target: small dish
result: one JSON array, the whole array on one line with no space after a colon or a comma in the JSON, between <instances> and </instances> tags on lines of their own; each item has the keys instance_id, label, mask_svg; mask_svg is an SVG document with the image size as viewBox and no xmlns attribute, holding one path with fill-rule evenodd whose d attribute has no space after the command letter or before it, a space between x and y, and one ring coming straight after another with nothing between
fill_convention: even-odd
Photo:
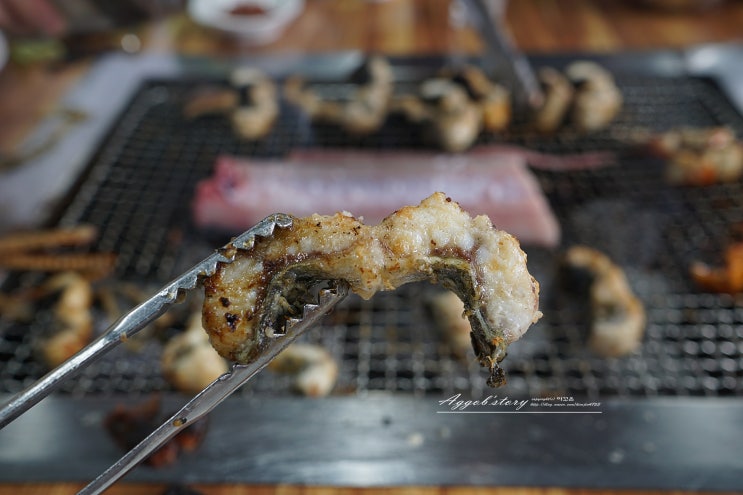
<instances>
[{"instance_id":1,"label":"small dish","mask_svg":"<svg viewBox=\"0 0 743 495\"><path fill-rule=\"evenodd\" d=\"M299 15L304 7L304 0L189 0L188 11L193 20L199 24L234 35L245 41L256 44L265 44L273 42L280 37L287 25Z\"/></svg>"}]
</instances>

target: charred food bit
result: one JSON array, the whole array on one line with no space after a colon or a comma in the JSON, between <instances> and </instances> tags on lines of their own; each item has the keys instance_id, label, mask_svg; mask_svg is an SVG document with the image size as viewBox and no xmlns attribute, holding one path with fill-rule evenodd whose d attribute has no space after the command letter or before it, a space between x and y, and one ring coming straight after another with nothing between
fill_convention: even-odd
<instances>
[{"instance_id":1,"label":"charred food bit","mask_svg":"<svg viewBox=\"0 0 743 495\"><path fill-rule=\"evenodd\" d=\"M736 242L731 244L726 248L725 255L725 265L722 267L711 267L705 263L697 262L692 263L690 270L691 275L696 284L701 288L710 292L734 294L743 291L743 242Z\"/></svg>"},{"instance_id":2,"label":"charred food bit","mask_svg":"<svg viewBox=\"0 0 743 495\"><path fill-rule=\"evenodd\" d=\"M161 402L159 396L153 396L148 400L141 404L129 407L119 405L104 418L103 427L122 451L129 451L143 440L165 420L166 416L161 413ZM182 454L195 451L203 442L208 430L208 416L205 416L184 429L154 452L145 460L146 464L155 467L162 467L174 464Z\"/></svg>"},{"instance_id":3,"label":"charred food bit","mask_svg":"<svg viewBox=\"0 0 743 495\"><path fill-rule=\"evenodd\" d=\"M671 184L700 186L723 182L730 182L739 179L743 173L743 146L732 130L726 127L717 127L713 128L682 128L669 131L651 139L650 149L656 154L668 160L666 168L666 178Z\"/></svg>"},{"instance_id":4,"label":"charred food bit","mask_svg":"<svg viewBox=\"0 0 743 495\"><path fill-rule=\"evenodd\" d=\"M586 61L579 61L571 64L565 70L566 75L575 88L575 93L570 114L571 123L581 132L593 132L601 130L611 123L620 111L623 101L622 95L615 83L612 74L603 67L595 63Z\"/></svg>"},{"instance_id":5,"label":"charred food bit","mask_svg":"<svg viewBox=\"0 0 743 495\"><path fill-rule=\"evenodd\" d=\"M181 392L193 394L198 393L224 373L230 371L227 363L214 349L209 342L209 338L201 323L201 311L192 315L184 332L173 337L166 343L161 358L161 367L163 374L168 382Z\"/></svg>"},{"instance_id":6,"label":"charred food bit","mask_svg":"<svg viewBox=\"0 0 743 495\"><path fill-rule=\"evenodd\" d=\"M518 241L508 233L496 230L486 216L471 217L443 193L435 193L416 207L404 207L387 217L378 226L367 226L348 214L294 218L291 226L276 230L270 238L259 238L251 250L234 252L235 262L218 266L215 274L205 280L204 325L215 348L225 358L242 363L250 362L260 355L277 322L289 315L299 313L303 297L318 280L345 280L354 292L367 299L379 290L391 290L408 282L430 280L452 290L463 300L473 328L473 346L479 362L491 370L490 384L495 385L504 382L503 372L497 365L505 356L507 346L521 337L531 325L542 316L538 308L539 285L527 270L525 253L520 249Z\"/></svg>"},{"instance_id":7,"label":"charred food bit","mask_svg":"<svg viewBox=\"0 0 743 495\"><path fill-rule=\"evenodd\" d=\"M579 277L585 277L588 281L588 289L592 313L592 323L588 344L591 350L602 357L619 357L631 353L640 345L645 328L646 320L645 311L641 302L633 293L622 269L616 265L604 254L594 249L584 246L574 246L565 253L564 263L574 280Z\"/></svg>"},{"instance_id":8,"label":"charred food bit","mask_svg":"<svg viewBox=\"0 0 743 495\"><path fill-rule=\"evenodd\" d=\"M284 91L287 100L301 109L312 121L334 124L354 135L367 135L376 131L385 123L393 90L393 75L388 60L379 56L372 56L351 77L350 83L356 86L348 99L325 99L299 77L292 77L287 80Z\"/></svg>"},{"instance_id":9,"label":"charred food bit","mask_svg":"<svg viewBox=\"0 0 743 495\"><path fill-rule=\"evenodd\" d=\"M305 396L312 397L324 397L330 394L336 383L338 375L338 365L329 352L321 346L312 344L294 343L281 352L269 365L269 369L277 373L290 374L293 378L293 386L295 390Z\"/></svg>"}]
</instances>

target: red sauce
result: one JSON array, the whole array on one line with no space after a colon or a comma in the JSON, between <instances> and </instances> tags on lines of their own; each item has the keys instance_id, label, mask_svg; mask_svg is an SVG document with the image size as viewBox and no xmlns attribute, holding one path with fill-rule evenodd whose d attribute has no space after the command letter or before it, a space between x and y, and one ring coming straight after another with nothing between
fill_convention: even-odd
<instances>
[{"instance_id":1,"label":"red sauce","mask_svg":"<svg viewBox=\"0 0 743 495\"><path fill-rule=\"evenodd\" d=\"M266 10L258 5L240 5L233 8L228 12L232 15L247 16L258 16L266 14Z\"/></svg>"}]
</instances>

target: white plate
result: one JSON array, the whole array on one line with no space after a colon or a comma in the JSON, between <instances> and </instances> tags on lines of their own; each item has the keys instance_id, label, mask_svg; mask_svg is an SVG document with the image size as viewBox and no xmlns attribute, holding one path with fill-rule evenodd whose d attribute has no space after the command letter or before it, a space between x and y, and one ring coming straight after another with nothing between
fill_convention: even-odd
<instances>
[{"instance_id":1,"label":"white plate","mask_svg":"<svg viewBox=\"0 0 743 495\"><path fill-rule=\"evenodd\" d=\"M304 7L304 0L189 0L188 11L193 20L201 25L216 29L238 36L245 41L260 44L264 44L272 42L279 38L288 24L300 14ZM234 8L252 6L262 9L266 13L253 15L242 15L230 14Z\"/></svg>"}]
</instances>

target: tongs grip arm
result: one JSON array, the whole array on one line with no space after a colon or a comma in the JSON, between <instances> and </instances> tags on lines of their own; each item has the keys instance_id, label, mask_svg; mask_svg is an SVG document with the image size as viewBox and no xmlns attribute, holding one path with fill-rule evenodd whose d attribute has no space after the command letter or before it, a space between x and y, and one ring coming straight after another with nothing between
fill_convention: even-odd
<instances>
[{"instance_id":1,"label":"tongs grip arm","mask_svg":"<svg viewBox=\"0 0 743 495\"><path fill-rule=\"evenodd\" d=\"M111 349L132 336L160 316L171 306L179 301L184 293L195 288L203 277L212 275L216 270L219 263L228 263L233 260L235 250L252 248L256 236L265 237L271 235L275 227L285 227L292 224L291 218L283 214L274 214L261 221L255 226L234 239L226 246L216 251L162 288L159 292L123 316L116 322L101 336L64 363L15 396L0 409L0 430L59 387L66 380L89 365Z\"/></svg>"},{"instance_id":2,"label":"tongs grip arm","mask_svg":"<svg viewBox=\"0 0 743 495\"><path fill-rule=\"evenodd\" d=\"M338 281L331 290L321 291L318 304L306 305L301 319L288 321L285 334L276 334L255 361L246 365L233 365L231 371L221 376L209 385L147 437L82 490L78 494L91 495L101 493L170 439L204 416L260 371L294 340L308 329L347 295L349 286L344 282Z\"/></svg>"},{"instance_id":3,"label":"tongs grip arm","mask_svg":"<svg viewBox=\"0 0 743 495\"><path fill-rule=\"evenodd\" d=\"M119 319L102 335L75 355L15 396L5 405L0 410L0 429L6 426L55 390L66 380L89 365L105 353L122 342L131 337L160 316L173 304L177 301L177 296L172 296L167 292L162 291L154 297L147 300Z\"/></svg>"}]
</instances>

